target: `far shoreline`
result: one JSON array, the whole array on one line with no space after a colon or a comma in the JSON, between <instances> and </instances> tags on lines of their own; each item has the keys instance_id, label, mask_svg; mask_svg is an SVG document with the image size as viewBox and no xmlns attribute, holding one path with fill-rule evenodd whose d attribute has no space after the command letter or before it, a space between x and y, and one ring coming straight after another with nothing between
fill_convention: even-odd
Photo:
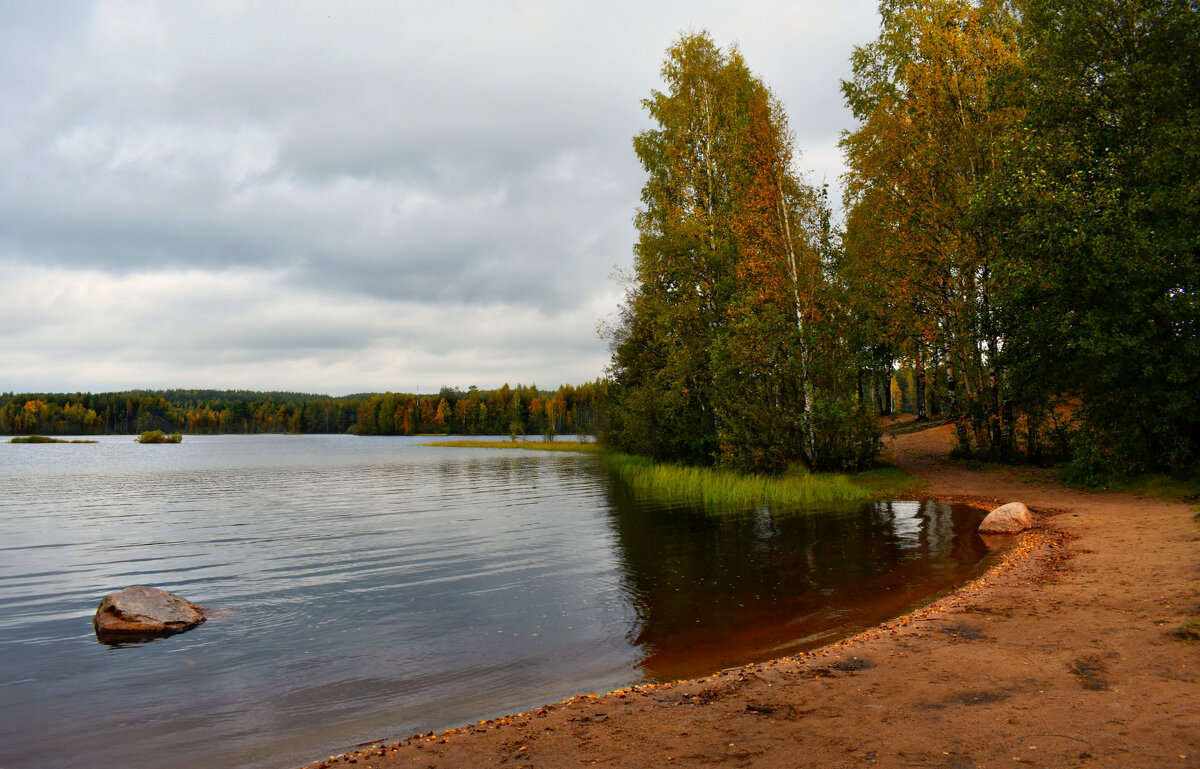
<instances>
[{"instance_id":1,"label":"far shoreline","mask_svg":"<svg viewBox=\"0 0 1200 769\"><path fill-rule=\"evenodd\" d=\"M458 439L427 442L419 445L434 447L457 448L513 449L556 452L565 452L591 454L603 453L605 449L596 441L514 440L498 435L496 440Z\"/></svg>"}]
</instances>

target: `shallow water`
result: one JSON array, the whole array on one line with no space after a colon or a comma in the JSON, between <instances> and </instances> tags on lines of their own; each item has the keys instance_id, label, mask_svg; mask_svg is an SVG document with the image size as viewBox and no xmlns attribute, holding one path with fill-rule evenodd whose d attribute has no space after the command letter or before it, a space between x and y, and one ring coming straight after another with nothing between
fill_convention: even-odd
<instances>
[{"instance_id":1,"label":"shallow water","mask_svg":"<svg viewBox=\"0 0 1200 769\"><path fill-rule=\"evenodd\" d=\"M976 575L986 566L986 548L974 533L983 511L940 503L895 502L812 511L744 511L722 517L633 497L592 455L424 447L424 439L333 436L187 436L182 444L142 446L125 437L102 438L99 444L0 445L0 765L7 769L38 766L289 767L370 740L439 729L587 691L698 675L815 646L903 611L907 606ZM131 584L156 585L218 610L210 621L191 632L147 643L109 646L96 642L89 620L103 594Z\"/></svg>"}]
</instances>

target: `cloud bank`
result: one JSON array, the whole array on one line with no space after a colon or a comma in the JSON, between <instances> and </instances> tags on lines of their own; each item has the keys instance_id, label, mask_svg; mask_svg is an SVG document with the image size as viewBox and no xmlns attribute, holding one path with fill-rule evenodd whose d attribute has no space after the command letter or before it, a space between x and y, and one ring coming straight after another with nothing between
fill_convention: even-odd
<instances>
[{"instance_id":1,"label":"cloud bank","mask_svg":"<svg viewBox=\"0 0 1200 769\"><path fill-rule=\"evenodd\" d=\"M720 45L738 44L751 67L785 102L809 178L837 185L837 134L851 123L838 92L852 46L873 38L878 24L873 3L621 3L586 8L546 2L346 3L115 2L8 4L0 9L0 165L0 390L59 391L168 387L274 389L339 393L371 390L430 391L446 386L581 382L601 376L608 354L595 326L615 312L621 291L609 273L630 263L641 177L630 139L649 125L639 103L656 87L664 50L682 31L707 28Z\"/></svg>"}]
</instances>

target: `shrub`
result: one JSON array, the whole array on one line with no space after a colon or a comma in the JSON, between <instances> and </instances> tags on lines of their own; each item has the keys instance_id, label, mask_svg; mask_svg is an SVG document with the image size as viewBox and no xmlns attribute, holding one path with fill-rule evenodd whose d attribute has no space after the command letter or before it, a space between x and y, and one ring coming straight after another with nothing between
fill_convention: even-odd
<instances>
[{"instance_id":1,"label":"shrub","mask_svg":"<svg viewBox=\"0 0 1200 769\"><path fill-rule=\"evenodd\" d=\"M183 437L181 433L175 433L167 434L160 430L150 430L142 433L135 441L146 444L180 443Z\"/></svg>"}]
</instances>

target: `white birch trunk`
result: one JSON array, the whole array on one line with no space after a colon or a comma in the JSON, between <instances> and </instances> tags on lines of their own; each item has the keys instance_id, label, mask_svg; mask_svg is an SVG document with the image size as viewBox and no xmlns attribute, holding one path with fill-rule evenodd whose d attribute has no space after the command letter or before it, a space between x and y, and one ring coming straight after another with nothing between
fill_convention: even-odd
<instances>
[{"instance_id":1,"label":"white birch trunk","mask_svg":"<svg viewBox=\"0 0 1200 769\"><path fill-rule=\"evenodd\" d=\"M803 421L805 430L804 449L806 459L811 467L816 461L815 428L812 417L814 400L808 379L809 359L808 348L804 336L803 308L800 297L799 286L799 274L794 243L791 232L790 219L781 181L776 178L782 223L784 228L785 248L788 259L796 323L799 334L800 386L804 404Z\"/></svg>"}]
</instances>

